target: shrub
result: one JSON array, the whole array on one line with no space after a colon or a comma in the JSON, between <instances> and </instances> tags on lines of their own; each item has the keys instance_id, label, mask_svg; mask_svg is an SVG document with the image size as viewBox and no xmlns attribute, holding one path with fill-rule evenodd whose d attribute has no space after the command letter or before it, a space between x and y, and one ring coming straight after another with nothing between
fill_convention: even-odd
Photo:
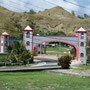
<instances>
[{"instance_id":1,"label":"shrub","mask_svg":"<svg viewBox=\"0 0 90 90\"><path fill-rule=\"evenodd\" d=\"M6 62L0 62L0 67L5 66L10 66L13 65L9 62L4 63Z\"/></svg>"},{"instance_id":2,"label":"shrub","mask_svg":"<svg viewBox=\"0 0 90 90\"><path fill-rule=\"evenodd\" d=\"M18 42L13 42L15 43L11 46L8 46L7 48L7 52L11 54L8 55L8 59L12 62L10 63L18 63L16 64L20 63L27 64L27 62L32 63L33 61L33 54L27 50L26 51L22 43Z\"/></svg>"},{"instance_id":3,"label":"shrub","mask_svg":"<svg viewBox=\"0 0 90 90\"><path fill-rule=\"evenodd\" d=\"M7 58L9 57L0 57L0 62L9 62L11 61Z\"/></svg>"},{"instance_id":4,"label":"shrub","mask_svg":"<svg viewBox=\"0 0 90 90\"><path fill-rule=\"evenodd\" d=\"M64 56L63 56L59 58L58 59L58 65L59 65L64 69L69 69L71 62L72 57L68 55Z\"/></svg>"},{"instance_id":5,"label":"shrub","mask_svg":"<svg viewBox=\"0 0 90 90\"><path fill-rule=\"evenodd\" d=\"M33 55L30 51L26 50L20 55L21 57L20 58L23 62L23 63L25 66L28 62L31 63L33 62L32 58L33 60Z\"/></svg>"},{"instance_id":6,"label":"shrub","mask_svg":"<svg viewBox=\"0 0 90 90\"><path fill-rule=\"evenodd\" d=\"M54 32L48 32L47 36L48 35L62 35L66 36L66 34L62 31L56 31L58 32L52 31Z\"/></svg>"},{"instance_id":7,"label":"shrub","mask_svg":"<svg viewBox=\"0 0 90 90\"><path fill-rule=\"evenodd\" d=\"M75 51L73 47L71 51L70 50L71 55L75 55Z\"/></svg>"},{"instance_id":8,"label":"shrub","mask_svg":"<svg viewBox=\"0 0 90 90\"><path fill-rule=\"evenodd\" d=\"M12 35L11 34L10 39L23 39L23 33L22 33L18 35Z\"/></svg>"},{"instance_id":9,"label":"shrub","mask_svg":"<svg viewBox=\"0 0 90 90\"><path fill-rule=\"evenodd\" d=\"M87 64L90 63L90 53L87 57Z\"/></svg>"},{"instance_id":10,"label":"shrub","mask_svg":"<svg viewBox=\"0 0 90 90\"><path fill-rule=\"evenodd\" d=\"M11 53L13 46L12 45L8 45L7 48L6 52Z\"/></svg>"},{"instance_id":11,"label":"shrub","mask_svg":"<svg viewBox=\"0 0 90 90\"><path fill-rule=\"evenodd\" d=\"M5 66L10 65L10 59L9 61L8 57L0 57L0 66Z\"/></svg>"},{"instance_id":12,"label":"shrub","mask_svg":"<svg viewBox=\"0 0 90 90\"><path fill-rule=\"evenodd\" d=\"M87 55L89 55L90 53L90 47L88 47L87 50Z\"/></svg>"}]
</instances>

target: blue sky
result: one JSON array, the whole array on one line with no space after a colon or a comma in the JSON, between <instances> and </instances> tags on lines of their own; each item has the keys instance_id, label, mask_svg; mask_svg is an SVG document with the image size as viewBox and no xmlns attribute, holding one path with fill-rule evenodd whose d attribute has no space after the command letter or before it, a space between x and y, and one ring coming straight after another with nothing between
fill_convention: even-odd
<instances>
[{"instance_id":1,"label":"blue sky","mask_svg":"<svg viewBox=\"0 0 90 90\"><path fill-rule=\"evenodd\" d=\"M84 13L88 13L86 14L90 15L90 0L68 0L64 1L62 0L0 0L0 5L4 7L9 9L10 10L17 12L21 12L28 11L31 9L34 9L36 11L43 11L44 9L48 9L56 6L57 5L62 7L68 11L70 12L75 11L76 14L79 15L83 15ZM78 6L68 3L69 2L70 2L75 3L75 4L84 6L86 8L82 8ZM55 3L53 4L51 4L47 2ZM67 1L68 1L67 3L66 1Z\"/></svg>"}]
</instances>

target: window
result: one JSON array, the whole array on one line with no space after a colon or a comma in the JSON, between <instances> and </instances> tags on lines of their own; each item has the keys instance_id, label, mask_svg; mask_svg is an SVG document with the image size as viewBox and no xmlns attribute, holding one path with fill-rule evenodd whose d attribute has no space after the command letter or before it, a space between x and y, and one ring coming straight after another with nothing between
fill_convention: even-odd
<instances>
[{"instance_id":1,"label":"window","mask_svg":"<svg viewBox=\"0 0 90 90\"><path fill-rule=\"evenodd\" d=\"M84 39L84 33L81 33L81 39Z\"/></svg>"},{"instance_id":2,"label":"window","mask_svg":"<svg viewBox=\"0 0 90 90\"><path fill-rule=\"evenodd\" d=\"M7 35L6 38L7 40Z\"/></svg>"},{"instance_id":3,"label":"window","mask_svg":"<svg viewBox=\"0 0 90 90\"><path fill-rule=\"evenodd\" d=\"M81 42L80 46L84 46L84 42Z\"/></svg>"},{"instance_id":4,"label":"window","mask_svg":"<svg viewBox=\"0 0 90 90\"><path fill-rule=\"evenodd\" d=\"M40 45L37 46L40 47Z\"/></svg>"},{"instance_id":5,"label":"window","mask_svg":"<svg viewBox=\"0 0 90 90\"><path fill-rule=\"evenodd\" d=\"M26 34L26 38L30 38L30 32L27 32Z\"/></svg>"},{"instance_id":6,"label":"window","mask_svg":"<svg viewBox=\"0 0 90 90\"><path fill-rule=\"evenodd\" d=\"M84 53L82 53L81 52L80 57L84 57Z\"/></svg>"},{"instance_id":7,"label":"window","mask_svg":"<svg viewBox=\"0 0 90 90\"><path fill-rule=\"evenodd\" d=\"M38 51L38 54L40 54L40 51Z\"/></svg>"},{"instance_id":8,"label":"window","mask_svg":"<svg viewBox=\"0 0 90 90\"><path fill-rule=\"evenodd\" d=\"M30 42L28 40L26 43L27 46L30 46Z\"/></svg>"}]
</instances>

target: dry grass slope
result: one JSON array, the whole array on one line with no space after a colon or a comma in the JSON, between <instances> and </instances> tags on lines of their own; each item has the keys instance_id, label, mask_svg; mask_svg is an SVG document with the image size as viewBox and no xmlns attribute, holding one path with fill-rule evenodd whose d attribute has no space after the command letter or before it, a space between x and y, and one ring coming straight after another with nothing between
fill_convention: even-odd
<instances>
[{"instance_id":1,"label":"dry grass slope","mask_svg":"<svg viewBox=\"0 0 90 90\"><path fill-rule=\"evenodd\" d=\"M82 27L87 30L90 31L90 18L80 19L75 17L71 14L62 8L60 7L55 7L33 15L25 13L16 13L8 10L2 7L0 7L0 33L3 33L1 32L6 31L10 33L8 34L18 34L22 33L23 30L28 23L29 25L31 20L35 25L34 28L34 30L38 30L39 28L39 30L47 32L48 31L56 31L60 30L64 32L68 35L73 35L75 31L76 30L81 27ZM90 33L87 34L90 35Z\"/></svg>"}]
</instances>

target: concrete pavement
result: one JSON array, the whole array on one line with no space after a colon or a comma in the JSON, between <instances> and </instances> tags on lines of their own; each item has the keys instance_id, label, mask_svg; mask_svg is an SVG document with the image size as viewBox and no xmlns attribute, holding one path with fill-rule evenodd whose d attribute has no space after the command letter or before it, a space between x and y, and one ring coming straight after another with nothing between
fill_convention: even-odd
<instances>
[{"instance_id":1,"label":"concrete pavement","mask_svg":"<svg viewBox=\"0 0 90 90\"><path fill-rule=\"evenodd\" d=\"M45 70L58 69L61 67L59 66L58 66L56 61L54 59L52 62L50 58L50 60L46 59L42 60L37 59L39 60L35 59L34 62L35 60L35 64L33 64L30 66L16 66L8 67L4 67L0 68L0 72L20 72L21 70L21 72L25 71L23 72L28 71L38 71ZM54 62L53 63L53 61L54 61Z\"/></svg>"},{"instance_id":2,"label":"concrete pavement","mask_svg":"<svg viewBox=\"0 0 90 90\"><path fill-rule=\"evenodd\" d=\"M29 66L30 65L26 66L19 66L5 67L0 67L0 72L18 72L22 71L20 72L25 71L23 72L28 71L36 71L47 70L56 69L60 69L61 67L62 66L58 66L57 63L58 62L57 59L53 58L54 59L50 58L45 58L35 57L34 59L35 63ZM81 62L75 61L71 63L71 67L74 68L76 68L79 64L80 66Z\"/></svg>"}]
</instances>

